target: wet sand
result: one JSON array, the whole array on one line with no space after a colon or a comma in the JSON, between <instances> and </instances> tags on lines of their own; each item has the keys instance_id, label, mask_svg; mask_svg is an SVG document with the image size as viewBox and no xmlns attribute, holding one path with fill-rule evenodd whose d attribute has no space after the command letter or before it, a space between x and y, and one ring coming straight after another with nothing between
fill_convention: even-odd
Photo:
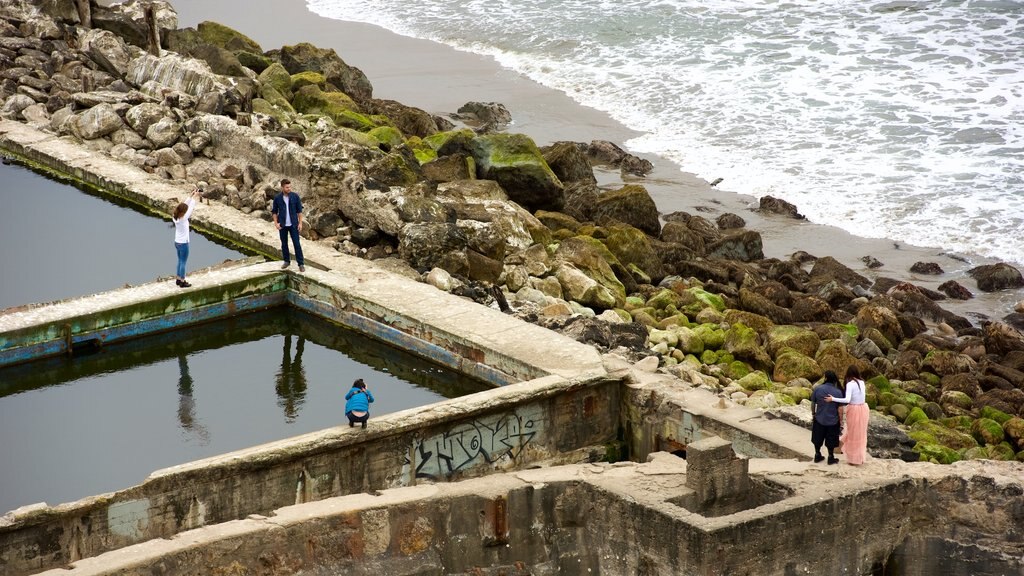
<instances>
[{"instance_id":1,"label":"wet sand","mask_svg":"<svg viewBox=\"0 0 1024 576\"><path fill-rule=\"evenodd\" d=\"M600 138L621 144L637 134L602 112L580 105L562 93L540 85L498 65L492 58L459 51L438 43L404 37L375 26L323 18L309 11L304 0L172 0L182 27L193 26L206 19L223 23L249 36L267 50L301 42L334 49L349 64L361 68L373 85L375 97L395 100L440 115L449 115L468 101L490 101L503 103L513 115L512 131L528 134L541 146L560 140L589 141ZM943 307L974 320L1004 317L1024 295L1022 290L983 294L964 272L975 266L995 261L966 253L947 255L942 249L911 246L890 240L858 237L835 227L755 212L759 199L728 191L729 174L717 174L725 179L717 188L661 157L645 156L655 164L655 171L645 179L631 179L646 186L663 214L678 211L697 213L712 220L722 213L731 211L746 219L748 227L761 232L766 257L784 258L800 249L817 256L832 256L870 279L882 276L909 281L934 290L943 282L954 279L976 294L976 299L964 302L943 300ZM938 263L946 273L940 276L920 276L908 272L912 264L919 261ZM623 180L617 171L597 171L601 185L615 187ZM885 265L872 271L866 267L860 258L871 255Z\"/></svg>"}]
</instances>

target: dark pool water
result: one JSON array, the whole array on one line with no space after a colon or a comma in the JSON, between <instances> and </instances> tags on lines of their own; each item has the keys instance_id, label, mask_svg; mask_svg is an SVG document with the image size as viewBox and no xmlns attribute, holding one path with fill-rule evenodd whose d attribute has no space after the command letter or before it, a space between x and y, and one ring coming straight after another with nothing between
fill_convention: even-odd
<instances>
[{"instance_id":1,"label":"dark pool water","mask_svg":"<svg viewBox=\"0 0 1024 576\"><path fill-rule=\"evenodd\" d=\"M162 276L174 276L177 261L170 222L84 192L70 185L52 180L16 164L0 164L0 201L4 205L0 239L0 309L25 304L50 301L89 294L152 281ZM192 230L187 272L246 255L236 249L218 244Z\"/></svg>"},{"instance_id":2,"label":"dark pool water","mask_svg":"<svg viewBox=\"0 0 1024 576\"><path fill-rule=\"evenodd\" d=\"M137 485L153 470L345 423L343 396L356 378L364 378L377 401L371 407L371 418L483 390L487 386L308 314L284 307L106 347L101 352L71 359L55 358L0 370L0 512L40 501L55 504Z\"/></svg>"}]
</instances>

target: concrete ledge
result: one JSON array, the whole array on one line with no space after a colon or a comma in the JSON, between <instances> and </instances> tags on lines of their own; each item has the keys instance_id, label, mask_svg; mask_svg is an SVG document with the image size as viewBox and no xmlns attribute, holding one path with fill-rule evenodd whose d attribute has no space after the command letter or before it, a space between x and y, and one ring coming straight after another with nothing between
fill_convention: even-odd
<instances>
[{"instance_id":1,"label":"concrete ledge","mask_svg":"<svg viewBox=\"0 0 1024 576\"><path fill-rule=\"evenodd\" d=\"M962 505L963 494L975 494L958 471L896 463L886 476L859 477L791 462L781 469L777 461L751 460L751 474L761 482L783 483L792 495L778 502L713 519L672 504L686 490L687 462L660 452L647 464L591 464L562 466L495 475L453 483L402 488L326 499L277 509L273 513L196 529L79 561L45 575L92 576L146 573L156 564L165 576L232 573L388 574L393 575L478 573L585 574L863 574L873 572L907 542L912 553L921 541L939 542L914 556L904 574L969 574L974 569L991 568L987 573L1018 573L1024 562L993 548L973 545L970 556L961 553L965 546L950 540L940 517L947 504ZM999 485L1007 466L978 469L975 484L995 485L987 504L1000 508L1010 505L1021 483ZM934 494L927 484L948 484L960 488Z\"/></svg>"}]
</instances>

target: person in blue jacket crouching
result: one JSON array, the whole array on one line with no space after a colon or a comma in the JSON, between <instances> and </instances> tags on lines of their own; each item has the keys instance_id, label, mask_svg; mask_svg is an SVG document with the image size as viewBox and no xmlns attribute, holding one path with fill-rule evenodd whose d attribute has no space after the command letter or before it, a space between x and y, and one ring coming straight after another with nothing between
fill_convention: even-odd
<instances>
[{"instance_id":1,"label":"person in blue jacket crouching","mask_svg":"<svg viewBox=\"0 0 1024 576\"><path fill-rule=\"evenodd\" d=\"M361 427L365 429L369 417L368 408L370 403L374 402L374 397L367 389L366 385L362 379L357 379L350 390L345 397L346 401L345 410L346 415L349 419L350 427L354 427L357 422L361 423Z\"/></svg>"}]
</instances>

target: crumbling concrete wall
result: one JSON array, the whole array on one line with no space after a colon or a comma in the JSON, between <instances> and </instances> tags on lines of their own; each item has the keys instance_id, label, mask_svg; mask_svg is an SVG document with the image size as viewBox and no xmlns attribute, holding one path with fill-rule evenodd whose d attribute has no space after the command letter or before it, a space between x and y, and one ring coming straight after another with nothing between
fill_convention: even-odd
<instances>
[{"instance_id":1,"label":"crumbling concrete wall","mask_svg":"<svg viewBox=\"0 0 1024 576\"><path fill-rule=\"evenodd\" d=\"M330 429L155 472L143 485L61 506L22 509L0 520L0 567L6 575L28 574L155 538L165 538L189 529L244 518L251 514L268 514L278 508L342 495L431 482L443 482L550 463L589 461L604 456L604 444L616 438L619 421L617 410L620 384L612 379L570 383L558 377L551 377L420 408L376 418L367 431L343 427Z\"/></svg>"}]
</instances>

